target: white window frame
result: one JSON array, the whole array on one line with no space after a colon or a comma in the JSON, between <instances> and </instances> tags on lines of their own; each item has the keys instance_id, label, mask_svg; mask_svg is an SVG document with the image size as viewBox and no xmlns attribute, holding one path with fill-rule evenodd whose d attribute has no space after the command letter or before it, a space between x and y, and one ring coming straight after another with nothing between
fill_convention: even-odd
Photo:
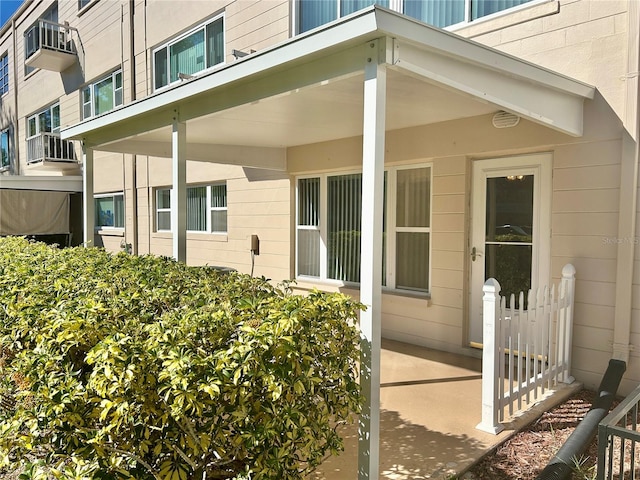
<instances>
[{"instance_id":1,"label":"white window frame","mask_svg":"<svg viewBox=\"0 0 640 480\"><path fill-rule=\"evenodd\" d=\"M206 187L206 207L205 205L207 227L206 230L187 230L188 233L200 234L227 235L228 232L228 192L225 188L225 202L227 206L223 207L212 207L212 200L213 196L211 186L227 185L225 181L205 184L196 184L188 186L187 189L194 188ZM158 194L162 191L170 191L170 202L173 202L174 189L167 187L159 187L155 189L154 202L154 207L155 231L160 233L163 232L171 232L171 228L167 229L159 229L159 223L158 219L159 213L168 213L171 218L171 206L163 208L158 208ZM214 231L212 228L211 211L227 211L227 230L223 231Z\"/></svg>"},{"instance_id":2,"label":"white window frame","mask_svg":"<svg viewBox=\"0 0 640 480\"><path fill-rule=\"evenodd\" d=\"M81 14L90 8L96 3L99 1L97 0L78 0L78 9L79 15Z\"/></svg>"},{"instance_id":3,"label":"white window frame","mask_svg":"<svg viewBox=\"0 0 640 480\"><path fill-rule=\"evenodd\" d=\"M43 109L38 112L31 115L27 117L26 134L26 139L34 138L44 133L60 133L60 124L54 126L53 122L54 116L53 112L56 107L58 108L58 122L60 122L60 105L58 101L48 107ZM41 131L39 117L48 111L51 116L51 132ZM31 120L35 120L35 129L36 131L34 135L30 135L29 122L30 124Z\"/></svg>"},{"instance_id":4,"label":"white window frame","mask_svg":"<svg viewBox=\"0 0 640 480\"><path fill-rule=\"evenodd\" d=\"M161 191L170 191L170 201L171 203L172 189L165 187L160 187L155 189L154 202L154 206L155 232L171 232L171 227L168 229L160 229L159 224L159 213L169 213L169 217L171 217L171 205L162 208L158 207L158 196ZM170 220L169 224L170 226L172 222Z\"/></svg>"},{"instance_id":5,"label":"white window frame","mask_svg":"<svg viewBox=\"0 0 640 480\"><path fill-rule=\"evenodd\" d=\"M163 44L153 49L151 56L152 58L152 84L154 91L159 91L180 83L181 79L171 82L170 75L171 70L170 59L170 47L200 30L204 30L205 36L205 60L207 56L206 47L206 27L211 24L221 19L223 27L223 53L221 62L210 66L189 75L196 76L225 64L226 44L226 20L224 12L211 18L186 32L181 35L172 38ZM167 50L167 84L156 88L156 53L163 49Z\"/></svg>"},{"instance_id":6,"label":"white window frame","mask_svg":"<svg viewBox=\"0 0 640 480\"><path fill-rule=\"evenodd\" d=\"M538 5L552 0L530 0L529 2L492 13L488 15L480 17L474 20L471 19L471 2L479 0L465 0L465 17L463 21L443 27L446 30L455 30L462 27L484 21L489 20L524 9L528 8L533 5ZM293 31L297 34L305 33L300 31L299 10L299 4L301 0L294 0L292 10L292 23ZM404 14L404 8L405 0L389 0L389 9ZM342 0L336 0L336 19L340 19L341 5Z\"/></svg>"},{"instance_id":7,"label":"white window frame","mask_svg":"<svg viewBox=\"0 0 640 480\"><path fill-rule=\"evenodd\" d=\"M124 192L120 191L121 192L117 192L98 194L94 194L94 210L96 207L96 200L103 198L111 198L115 206L115 197L122 197L123 213L123 226L98 225L98 215L95 215L95 230L124 230L126 222L125 218L126 210Z\"/></svg>"},{"instance_id":8,"label":"white window frame","mask_svg":"<svg viewBox=\"0 0 640 480\"><path fill-rule=\"evenodd\" d=\"M0 139L6 135L7 139L7 164L3 165L0 151L0 171L8 171L11 167L11 133L10 128L6 128L0 131Z\"/></svg>"},{"instance_id":9,"label":"white window frame","mask_svg":"<svg viewBox=\"0 0 640 480\"><path fill-rule=\"evenodd\" d=\"M111 79L113 87L113 108L100 114L103 114L113 110L123 105L124 101L123 94L123 89L124 83L123 78L122 69L117 69L110 74L103 77L90 84L87 85L80 90L81 102L81 110L83 120L96 116L95 109L95 89L98 84L102 83L106 80ZM120 77L120 87L116 88L118 74ZM85 92L89 92L89 100L85 102ZM85 115L85 107L89 106L89 115ZM119 95L120 103L116 103Z\"/></svg>"},{"instance_id":10,"label":"white window frame","mask_svg":"<svg viewBox=\"0 0 640 480\"><path fill-rule=\"evenodd\" d=\"M0 57L0 96L6 94L9 90L9 56L7 51Z\"/></svg>"},{"instance_id":11,"label":"white window frame","mask_svg":"<svg viewBox=\"0 0 640 480\"><path fill-rule=\"evenodd\" d=\"M387 178L385 215L386 219L386 243L385 247L386 269L386 276L383 280L383 288L388 291L394 291L429 296L432 286L431 282L432 262L432 244L433 190L433 163L421 163L406 165L385 167ZM296 176L295 183L295 273L297 279L310 282L341 286L358 286L356 282L347 282L328 278L328 251L326 241L328 234L327 230L328 222L327 204L328 178L334 176L361 174L361 169L344 171ZM423 169L429 168L429 227L396 227L396 175L399 170ZM427 291L396 287L396 260L395 256L396 240L396 233L405 232L425 233L429 234L429 249L428 256L429 262ZM320 178L319 219L319 226L314 226L299 225L300 206L299 201L299 180L311 178ZM318 277L307 275L300 275L298 271L299 261L298 254L299 250L298 245L299 232L303 230L312 230L320 232L319 261L320 273Z\"/></svg>"}]
</instances>

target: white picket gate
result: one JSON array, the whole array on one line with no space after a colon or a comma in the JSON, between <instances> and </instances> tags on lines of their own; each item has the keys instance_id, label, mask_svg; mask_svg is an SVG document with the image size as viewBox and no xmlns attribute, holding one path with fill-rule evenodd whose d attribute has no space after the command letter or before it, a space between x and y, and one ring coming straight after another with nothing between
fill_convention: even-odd
<instances>
[{"instance_id":1,"label":"white picket gate","mask_svg":"<svg viewBox=\"0 0 640 480\"><path fill-rule=\"evenodd\" d=\"M500 285L493 277L486 281L483 288L483 354L482 377L482 421L476 428L496 434L504 428L501 424L507 412L511 416L534 402L561 382L572 383L571 371L571 348L575 279L575 268L570 263L562 269L562 278L557 288L553 286L529 291L525 309L524 293L520 292L517 310L515 298L512 294L507 308L506 297L500 296Z\"/></svg>"}]
</instances>

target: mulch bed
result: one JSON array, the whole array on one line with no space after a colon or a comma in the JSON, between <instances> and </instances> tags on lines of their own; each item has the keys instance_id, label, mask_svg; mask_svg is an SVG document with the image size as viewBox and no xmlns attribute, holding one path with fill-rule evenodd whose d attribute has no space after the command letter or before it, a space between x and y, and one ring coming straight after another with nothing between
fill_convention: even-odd
<instances>
[{"instance_id":1,"label":"mulch bed","mask_svg":"<svg viewBox=\"0 0 640 480\"><path fill-rule=\"evenodd\" d=\"M505 442L494 451L482 459L461 477L467 480L533 480L546 466L571 434L580 421L589 410L595 394L593 391L582 390L552 410L543 414L540 418ZM597 462L597 439L594 439L581 458L577 460L572 479L595 479L595 466Z\"/></svg>"}]
</instances>

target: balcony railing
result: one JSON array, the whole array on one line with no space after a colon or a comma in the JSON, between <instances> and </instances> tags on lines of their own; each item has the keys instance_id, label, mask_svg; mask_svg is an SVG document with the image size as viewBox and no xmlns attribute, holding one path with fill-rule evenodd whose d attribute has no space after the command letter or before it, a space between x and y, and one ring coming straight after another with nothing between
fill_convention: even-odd
<instances>
[{"instance_id":1,"label":"balcony railing","mask_svg":"<svg viewBox=\"0 0 640 480\"><path fill-rule=\"evenodd\" d=\"M60 72L71 66L76 61L77 55L75 43L76 43L77 30L67 24L60 24L46 20L40 19L37 23L27 30L25 34L25 62L28 66L33 67Z\"/></svg>"},{"instance_id":2,"label":"balcony railing","mask_svg":"<svg viewBox=\"0 0 640 480\"><path fill-rule=\"evenodd\" d=\"M640 425L638 416L640 401L640 387L638 387L627 397L608 415L600 423L598 429L598 457L597 480L618 480L626 479L633 480L640 477Z\"/></svg>"},{"instance_id":3,"label":"balcony railing","mask_svg":"<svg viewBox=\"0 0 640 480\"><path fill-rule=\"evenodd\" d=\"M27 139L27 165L34 165L38 164L43 165L54 163L69 163L77 167L77 162L73 142L68 140L64 140L56 133L42 133L40 135Z\"/></svg>"}]
</instances>

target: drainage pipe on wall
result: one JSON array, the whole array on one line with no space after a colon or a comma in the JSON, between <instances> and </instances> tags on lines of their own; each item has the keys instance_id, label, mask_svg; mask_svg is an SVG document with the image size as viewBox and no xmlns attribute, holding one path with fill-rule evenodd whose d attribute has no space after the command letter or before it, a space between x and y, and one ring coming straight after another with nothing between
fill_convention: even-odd
<instances>
[{"instance_id":1,"label":"drainage pipe on wall","mask_svg":"<svg viewBox=\"0 0 640 480\"><path fill-rule=\"evenodd\" d=\"M559 480L568 479L572 473L575 462L580 457L597 433L598 424L608 413L610 409L626 367L626 362L619 360L611 359L591 408L564 444L541 473L537 476L535 480Z\"/></svg>"}]
</instances>

